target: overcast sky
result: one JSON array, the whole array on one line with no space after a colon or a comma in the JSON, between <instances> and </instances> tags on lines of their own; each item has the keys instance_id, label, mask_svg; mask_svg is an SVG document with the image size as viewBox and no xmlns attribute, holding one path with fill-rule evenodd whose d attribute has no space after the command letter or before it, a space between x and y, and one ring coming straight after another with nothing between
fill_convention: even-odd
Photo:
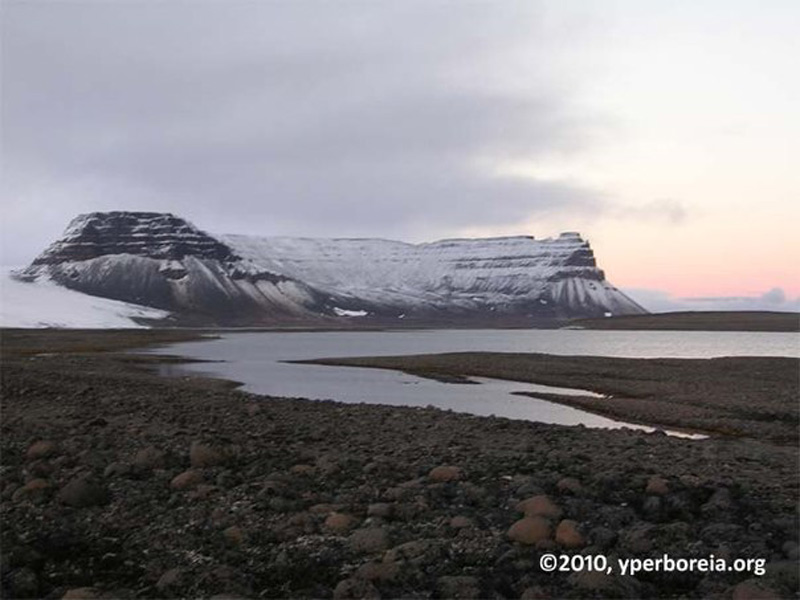
<instances>
[{"instance_id":1,"label":"overcast sky","mask_svg":"<svg viewBox=\"0 0 800 600\"><path fill-rule=\"evenodd\" d=\"M450 2L201 1L179 0L104 2L5 0L2 4L2 263L24 265L59 234L75 214L99 210L171 211L212 232L281 235L388 237L413 241L468 235L530 234L542 237L578 229L590 240L611 281L651 299L731 297L778 307L796 305L800 290L800 169L800 84L796 75L800 24L800 4L794 0L702 0L692 1L594 0Z\"/></svg>"}]
</instances>

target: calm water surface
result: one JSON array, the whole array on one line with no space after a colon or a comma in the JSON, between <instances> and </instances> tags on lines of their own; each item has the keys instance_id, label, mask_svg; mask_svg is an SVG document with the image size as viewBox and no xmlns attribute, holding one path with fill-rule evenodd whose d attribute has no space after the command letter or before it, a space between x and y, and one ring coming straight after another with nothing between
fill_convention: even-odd
<instances>
[{"instance_id":1,"label":"calm water surface","mask_svg":"<svg viewBox=\"0 0 800 600\"><path fill-rule=\"evenodd\" d=\"M489 379L476 379L481 385L462 385L442 383L388 370L328 366L287 364L281 361L333 357L396 355L466 351L537 352L562 355L582 355L645 358L667 357L684 358L707 358L719 356L800 356L800 336L792 333L692 332L649 332L562 330L421 330L416 331L358 332L285 332L225 333L220 339L171 345L150 351L216 362L163 367L167 374L201 373L241 382L245 391L276 396L328 399L351 403L365 402L401 406L431 406L483 416L491 415L549 423L614 428L626 426L649 430L536 398L512 396L510 392L523 391L592 395L584 391Z\"/></svg>"}]
</instances>

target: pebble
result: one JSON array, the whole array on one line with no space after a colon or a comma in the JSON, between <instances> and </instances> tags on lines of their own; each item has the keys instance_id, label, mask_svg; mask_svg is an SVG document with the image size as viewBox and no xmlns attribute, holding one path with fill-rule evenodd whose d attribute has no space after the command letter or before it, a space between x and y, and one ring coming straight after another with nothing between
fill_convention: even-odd
<instances>
[{"instance_id":1,"label":"pebble","mask_svg":"<svg viewBox=\"0 0 800 600\"><path fill-rule=\"evenodd\" d=\"M729 511L732 507L733 503L730 492L727 488L722 487L715 490L715 491L706 503L701 506L701 511L706 514L710 513L725 512Z\"/></svg>"},{"instance_id":2,"label":"pebble","mask_svg":"<svg viewBox=\"0 0 800 600\"><path fill-rule=\"evenodd\" d=\"M617 533L613 530L606 527L600 526L591 530L589 537L593 545L602 550L609 548L617 541Z\"/></svg>"},{"instance_id":3,"label":"pebble","mask_svg":"<svg viewBox=\"0 0 800 600\"><path fill-rule=\"evenodd\" d=\"M757 580L747 580L736 585L732 590L731 600L780 600L780 597L772 590Z\"/></svg>"},{"instance_id":4,"label":"pebble","mask_svg":"<svg viewBox=\"0 0 800 600\"><path fill-rule=\"evenodd\" d=\"M557 482L556 487L560 492L568 492L574 495L582 494L583 488L581 484L577 479L570 477L566 477L561 479Z\"/></svg>"},{"instance_id":5,"label":"pebble","mask_svg":"<svg viewBox=\"0 0 800 600\"><path fill-rule=\"evenodd\" d=\"M30 460L45 458L49 457L57 453L58 446L54 441L46 440L39 440L31 445L26 452L26 458Z\"/></svg>"},{"instance_id":6,"label":"pebble","mask_svg":"<svg viewBox=\"0 0 800 600\"><path fill-rule=\"evenodd\" d=\"M348 539L349 546L355 551L361 553L372 554L385 551L389 546L389 537L387 531L382 528L366 528L355 531Z\"/></svg>"},{"instance_id":7,"label":"pebble","mask_svg":"<svg viewBox=\"0 0 800 600\"><path fill-rule=\"evenodd\" d=\"M658 520L661 513L662 504L660 496L648 496L642 505L642 512L647 519L653 521Z\"/></svg>"},{"instance_id":8,"label":"pebble","mask_svg":"<svg viewBox=\"0 0 800 600\"><path fill-rule=\"evenodd\" d=\"M353 577L341 581L337 584L334 590L333 595L334 600L347 600L351 599L378 600L381 598L380 594L377 589L369 580L363 578Z\"/></svg>"},{"instance_id":9,"label":"pebble","mask_svg":"<svg viewBox=\"0 0 800 600\"><path fill-rule=\"evenodd\" d=\"M526 517L541 516L550 518L555 520L560 518L563 512L561 508L557 505L546 495L537 495L517 503L517 510L524 513Z\"/></svg>"},{"instance_id":10,"label":"pebble","mask_svg":"<svg viewBox=\"0 0 800 600\"><path fill-rule=\"evenodd\" d=\"M373 503L368 506L367 511L367 515L370 516L377 517L385 519L391 517L393 513L393 505L389 503Z\"/></svg>"},{"instance_id":11,"label":"pebble","mask_svg":"<svg viewBox=\"0 0 800 600\"><path fill-rule=\"evenodd\" d=\"M638 524L624 531L620 537L620 544L631 553L635 555L640 555L645 554L651 550L653 546L652 534L653 530L653 526L645 524Z\"/></svg>"},{"instance_id":12,"label":"pebble","mask_svg":"<svg viewBox=\"0 0 800 600\"><path fill-rule=\"evenodd\" d=\"M438 552L439 545L435 540L429 539L419 539L403 543L389 550L384 557L384 561L390 562L407 561L418 563L425 562L425 556L434 557Z\"/></svg>"},{"instance_id":13,"label":"pebble","mask_svg":"<svg viewBox=\"0 0 800 600\"><path fill-rule=\"evenodd\" d=\"M308 476L314 473L315 469L313 466L306 464L296 464L290 468L290 473L297 475L304 475Z\"/></svg>"},{"instance_id":14,"label":"pebble","mask_svg":"<svg viewBox=\"0 0 800 600\"><path fill-rule=\"evenodd\" d=\"M470 518L460 515L452 517L449 523L450 527L454 529L460 529L471 528L475 527L475 524Z\"/></svg>"},{"instance_id":15,"label":"pebble","mask_svg":"<svg viewBox=\"0 0 800 600\"><path fill-rule=\"evenodd\" d=\"M355 527L358 521L355 517L345 513L333 512L325 520L323 526L330 531L336 533L343 533Z\"/></svg>"},{"instance_id":16,"label":"pebble","mask_svg":"<svg viewBox=\"0 0 800 600\"><path fill-rule=\"evenodd\" d=\"M581 571L570 576L569 580L572 585L580 589L596 593L600 592L603 593L603 597L611 596L617 589L617 583L614 576L609 574L597 571Z\"/></svg>"},{"instance_id":17,"label":"pebble","mask_svg":"<svg viewBox=\"0 0 800 600\"><path fill-rule=\"evenodd\" d=\"M525 545L534 545L545 540L550 539L552 532L552 528L548 520L540 516L535 516L531 517L524 517L513 524L508 530L507 535L511 540Z\"/></svg>"},{"instance_id":18,"label":"pebble","mask_svg":"<svg viewBox=\"0 0 800 600\"><path fill-rule=\"evenodd\" d=\"M798 560L800 557L800 548L797 542L793 541L786 541L782 546L782 550L788 559L793 560Z\"/></svg>"},{"instance_id":19,"label":"pebble","mask_svg":"<svg viewBox=\"0 0 800 600\"><path fill-rule=\"evenodd\" d=\"M180 491L192 489L194 488L203 482L203 476L197 469L190 469L177 475L171 480L170 485L172 489Z\"/></svg>"},{"instance_id":20,"label":"pebble","mask_svg":"<svg viewBox=\"0 0 800 600\"><path fill-rule=\"evenodd\" d=\"M162 451L152 446L150 446L138 451L135 455L131 464L136 469L142 471L152 470L158 468L164 468L165 464L165 453Z\"/></svg>"},{"instance_id":21,"label":"pebble","mask_svg":"<svg viewBox=\"0 0 800 600\"><path fill-rule=\"evenodd\" d=\"M230 526L223 531L223 536L227 543L232 546L240 546L244 541L245 537L243 532L241 528L237 526Z\"/></svg>"},{"instance_id":22,"label":"pebble","mask_svg":"<svg viewBox=\"0 0 800 600\"><path fill-rule=\"evenodd\" d=\"M226 456L220 449L198 441L193 441L190 447L189 457L191 466L197 468L213 467L223 464L226 460Z\"/></svg>"},{"instance_id":23,"label":"pebble","mask_svg":"<svg viewBox=\"0 0 800 600\"><path fill-rule=\"evenodd\" d=\"M461 480L464 476L462 469L456 466L444 465L433 468L428 475L428 479L433 482L442 483Z\"/></svg>"},{"instance_id":24,"label":"pebble","mask_svg":"<svg viewBox=\"0 0 800 600\"><path fill-rule=\"evenodd\" d=\"M38 478L29 481L22 487L14 491L12 498L13 502L27 502L39 503L45 501L49 493L51 487L48 481L44 479Z\"/></svg>"},{"instance_id":25,"label":"pebble","mask_svg":"<svg viewBox=\"0 0 800 600\"><path fill-rule=\"evenodd\" d=\"M90 476L79 476L69 482L59 491L58 496L59 501L70 506L77 507L86 507L106 504L110 499L108 491L103 485L96 481Z\"/></svg>"},{"instance_id":26,"label":"pebble","mask_svg":"<svg viewBox=\"0 0 800 600\"><path fill-rule=\"evenodd\" d=\"M651 476L648 481L645 490L646 494L662 496L669 493L669 484L667 480L659 476Z\"/></svg>"},{"instance_id":27,"label":"pebble","mask_svg":"<svg viewBox=\"0 0 800 600\"><path fill-rule=\"evenodd\" d=\"M130 464L122 462L113 462L104 469L103 476L107 478L120 477L124 477L131 474L134 470Z\"/></svg>"},{"instance_id":28,"label":"pebble","mask_svg":"<svg viewBox=\"0 0 800 600\"><path fill-rule=\"evenodd\" d=\"M577 521L565 519L560 522L556 529L555 538L556 542L564 548L573 549L579 548L585 545L585 541L578 529L578 525Z\"/></svg>"}]
</instances>

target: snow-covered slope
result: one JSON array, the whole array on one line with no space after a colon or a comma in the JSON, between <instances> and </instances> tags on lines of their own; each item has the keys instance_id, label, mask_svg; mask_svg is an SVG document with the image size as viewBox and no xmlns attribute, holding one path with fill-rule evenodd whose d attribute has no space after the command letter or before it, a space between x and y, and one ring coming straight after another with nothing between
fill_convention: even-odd
<instances>
[{"instance_id":1,"label":"snow-covered slope","mask_svg":"<svg viewBox=\"0 0 800 600\"><path fill-rule=\"evenodd\" d=\"M635 314L647 311L606 281L587 242L576 233L565 233L556 238L539 240L527 236L481 239L457 239L417 244L378 239L267 238L235 235L211 236L172 214L113 212L81 215L70 224L64 236L43 252L21 275L31 280L47 277L66 287L91 294L170 310L192 321L207 324L267 324L320 320L406 320L430 323L483 323L505 319L519 323L611 314Z\"/></svg>"},{"instance_id":2,"label":"snow-covered slope","mask_svg":"<svg viewBox=\"0 0 800 600\"><path fill-rule=\"evenodd\" d=\"M425 309L466 311L539 312L561 309L566 312L602 314L606 312L621 314L644 312L638 305L607 282L602 271L596 267L593 254L588 244L576 233L565 233L555 239L536 240L528 236L479 239L454 239L414 245L401 242L377 239L264 238L230 235L219 237L253 270L265 270L299 280L335 299L336 303L350 307L404 312Z\"/></svg>"},{"instance_id":3,"label":"snow-covered slope","mask_svg":"<svg viewBox=\"0 0 800 600\"><path fill-rule=\"evenodd\" d=\"M13 278L9 269L0 271L0 327L39 328L50 327L73 328L135 328L144 326L133 319L162 319L168 316L167 312L147 307L91 296L65 288L45 279L34 282L26 282Z\"/></svg>"}]
</instances>

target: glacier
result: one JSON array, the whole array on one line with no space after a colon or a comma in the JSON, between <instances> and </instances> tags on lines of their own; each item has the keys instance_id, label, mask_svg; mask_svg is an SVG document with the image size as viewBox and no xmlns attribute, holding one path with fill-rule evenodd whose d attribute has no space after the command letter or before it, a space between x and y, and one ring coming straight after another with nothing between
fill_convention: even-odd
<instances>
[{"instance_id":1,"label":"glacier","mask_svg":"<svg viewBox=\"0 0 800 600\"><path fill-rule=\"evenodd\" d=\"M34 283L20 281L13 276L13 269L3 269L0 273L0 327L33 328L74 328L78 329L133 328L146 327L148 322L162 321L170 316L166 311L88 295L62 287L44 278Z\"/></svg>"}]
</instances>

